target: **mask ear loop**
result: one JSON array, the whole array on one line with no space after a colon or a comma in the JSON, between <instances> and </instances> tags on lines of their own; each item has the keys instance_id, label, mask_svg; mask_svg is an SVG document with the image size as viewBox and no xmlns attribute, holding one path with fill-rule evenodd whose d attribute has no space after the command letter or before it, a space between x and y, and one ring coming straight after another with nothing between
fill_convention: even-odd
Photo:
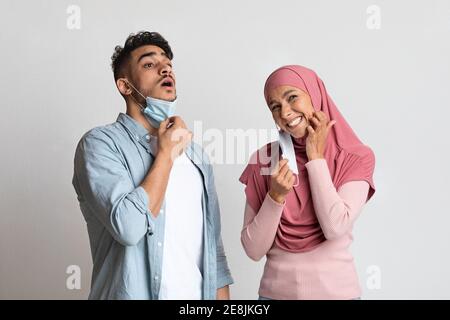
<instances>
[{"instance_id":1,"label":"mask ear loop","mask_svg":"<svg viewBox=\"0 0 450 320\"><path fill-rule=\"evenodd\" d=\"M299 176L295 174L294 175L295 177L297 182L295 182L297 183L293 185L293 187L297 187L299 184Z\"/></svg>"},{"instance_id":2,"label":"mask ear loop","mask_svg":"<svg viewBox=\"0 0 450 320\"><path fill-rule=\"evenodd\" d=\"M146 99L144 95L138 90L127 80L126 83L134 89L138 94L144 98L144 100ZM145 109L143 105L140 104L132 94L131 93L131 97L141 108L143 110Z\"/></svg>"}]
</instances>

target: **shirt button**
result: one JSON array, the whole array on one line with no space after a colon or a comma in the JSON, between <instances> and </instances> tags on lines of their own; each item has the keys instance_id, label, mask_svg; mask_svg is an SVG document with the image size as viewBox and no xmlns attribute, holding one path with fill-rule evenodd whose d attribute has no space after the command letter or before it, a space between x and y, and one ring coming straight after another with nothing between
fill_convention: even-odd
<instances>
[{"instance_id":1,"label":"shirt button","mask_svg":"<svg viewBox=\"0 0 450 320\"><path fill-rule=\"evenodd\" d=\"M159 242L156 244L160 247L163 245L161 244L163 243Z\"/></svg>"},{"instance_id":2,"label":"shirt button","mask_svg":"<svg viewBox=\"0 0 450 320\"><path fill-rule=\"evenodd\" d=\"M162 209L161 208L160 213L164 213L164 209Z\"/></svg>"},{"instance_id":3,"label":"shirt button","mask_svg":"<svg viewBox=\"0 0 450 320\"><path fill-rule=\"evenodd\" d=\"M147 139L145 140L147 140L151 139L150 138L149 134L148 136L147 134L145 138Z\"/></svg>"},{"instance_id":4,"label":"shirt button","mask_svg":"<svg viewBox=\"0 0 450 320\"><path fill-rule=\"evenodd\" d=\"M160 279L159 278L157 275L153 278L156 280Z\"/></svg>"}]
</instances>

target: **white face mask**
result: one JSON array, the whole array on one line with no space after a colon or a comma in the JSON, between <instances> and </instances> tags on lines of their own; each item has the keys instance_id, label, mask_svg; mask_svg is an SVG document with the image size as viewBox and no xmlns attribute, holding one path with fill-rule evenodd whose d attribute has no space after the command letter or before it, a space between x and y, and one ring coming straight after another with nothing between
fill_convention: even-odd
<instances>
[{"instance_id":1,"label":"white face mask","mask_svg":"<svg viewBox=\"0 0 450 320\"><path fill-rule=\"evenodd\" d=\"M299 181L298 180L298 174L299 172L294 148L290 133L280 130L278 130L279 136L279 143L280 145L283 158L287 159L288 161L288 165L292 172L296 175L296 179L297 181L294 186L297 186Z\"/></svg>"}]
</instances>

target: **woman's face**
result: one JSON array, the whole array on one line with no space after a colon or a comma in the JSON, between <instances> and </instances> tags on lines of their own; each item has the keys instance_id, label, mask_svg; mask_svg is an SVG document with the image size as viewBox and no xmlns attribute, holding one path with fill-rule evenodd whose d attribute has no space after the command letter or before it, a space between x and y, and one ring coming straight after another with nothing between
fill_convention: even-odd
<instances>
[{"instance_id":1,"label":"woman's face","mask_svg":"<svg viewBox=\"0 0 450 320\"><path fill-rule=\"evenodd\" d=\"M280 86L271 90L268 94L269 108L276 123L282 130L287 132L295 138L301 138L305 136L307 132L307 127L309 123L308 119L310 119L315 111L310 98L309 94L298 88L290 86Z\"/></svg>"}]
</instances>

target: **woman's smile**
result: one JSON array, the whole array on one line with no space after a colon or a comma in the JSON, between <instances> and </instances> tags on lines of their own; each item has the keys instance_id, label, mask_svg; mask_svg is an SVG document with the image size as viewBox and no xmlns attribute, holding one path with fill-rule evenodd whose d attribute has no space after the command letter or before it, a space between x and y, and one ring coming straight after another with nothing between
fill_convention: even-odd
<instances>
[{"instance_id":1,"label":"woman's smile","mask_svg":"<svg viewBox=\"0 0 450 320\"><path fill-rule=\"evenodd\" d=\"M296 127L302 122L303 118L302 116L299 116L295 118L291 121L286 124L286 126L290 129L294 129Z\"/></svg>"}]
</instances>

